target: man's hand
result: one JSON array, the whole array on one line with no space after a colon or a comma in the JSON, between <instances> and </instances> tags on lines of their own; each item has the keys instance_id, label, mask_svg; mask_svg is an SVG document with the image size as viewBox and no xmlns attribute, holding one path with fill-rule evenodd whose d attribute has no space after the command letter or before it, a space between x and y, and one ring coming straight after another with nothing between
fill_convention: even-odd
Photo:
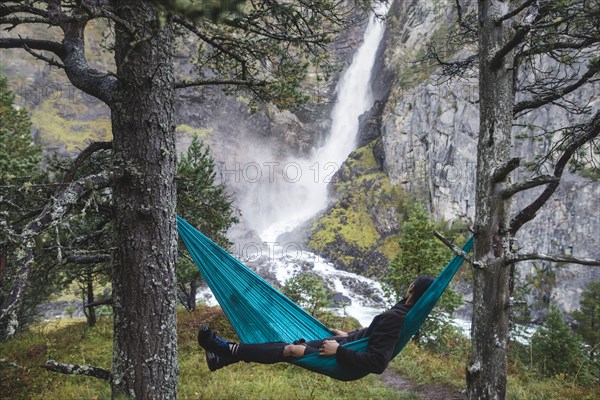
<instances>
[{"instance_id":1,"label":"man's hand","mask_svg":"<svg viewBox=\"0 0 600 400\"><path fill-rule=\"evenodd\" d=\"M320 356L334 356L336 353L339 346L338 342L334 340L324 340L323 344L319 350L320 354Z\"/></svg>"},{"instance_id":2,"label":"man's hand","mask_svg":"<svg viewBox=\"0 0 600 400\"><path fill-rule=\"evenodd\" d=\"M348 335L348 333L340 330L338 329L330 329L331 331L334 335L335 336L343 337L347 337Z\"/></svg>"}]
</instances>

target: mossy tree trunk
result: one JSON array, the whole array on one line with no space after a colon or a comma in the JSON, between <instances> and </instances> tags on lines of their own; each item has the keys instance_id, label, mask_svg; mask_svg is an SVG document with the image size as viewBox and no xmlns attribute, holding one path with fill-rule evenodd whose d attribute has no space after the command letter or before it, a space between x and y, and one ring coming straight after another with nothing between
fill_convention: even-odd
<instances>
[{"instance_id":1,"label":"mossy tree trunk","mask_svg":"<svg viewBox=\"0 0 600 400\"><path fill-rule=\"evenodd\" d=\"M121 18L128 22L133 31L116 24L115 59L117 67L118 86L114 101L111 105L112 118L115 183L113 189L115 238L117 247L112 270L114 323L114 339L112 373L113 398L123 395L140 399L173 399L177 397L177 379L178 375L176 325L176 288L175 259L176 255L175 186L176 156L174 127L174 81L173 60L174 34L170 21L162 20L148 1L114 1L115 10Z\"/></svg>"},{"instance_id":2,"label":"mossy tree trunk","mask_svg":"<svg viewBox=\"0 0 600 400\"><path fill-rule=\"evenodd\" d=\"M468 395L470 399L504 399L506 395L507 375L507 354L509 329L510 267L505 261L509 250L510 236L508 231L510 200L499 195L507 182L510 163L512 120L512 109L514 100L513 83L513 56L511 51L497 61L496 52L506 44L513 30L510 20L498 23L494 20L509 12L509 1L479 0L480 96L480 129L478 142L476 190L475 240L474 257L479 267L474 269L473 323L472 328L473 349L471 363L467 370Z\"/></svg>"}]
</instances>

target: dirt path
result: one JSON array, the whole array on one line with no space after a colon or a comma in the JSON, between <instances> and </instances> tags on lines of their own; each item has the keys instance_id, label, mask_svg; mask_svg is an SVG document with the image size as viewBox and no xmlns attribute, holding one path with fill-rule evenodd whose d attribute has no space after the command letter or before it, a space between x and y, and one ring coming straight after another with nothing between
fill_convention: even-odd
<instances>
[{"instance_id":1,"label":"dirt path","mask_svg":"<svg viewBox=\"0 0 600 400\"><path fill-rule=\"evenodd\" d=\"M382 381L387 385L394 388L414 393L424 400L465 400L467 399L466 395L456 390L456 389L440 385L418 385L400 375L391 368L387 368L381 376Z\"/></svg>"}]
</instances>

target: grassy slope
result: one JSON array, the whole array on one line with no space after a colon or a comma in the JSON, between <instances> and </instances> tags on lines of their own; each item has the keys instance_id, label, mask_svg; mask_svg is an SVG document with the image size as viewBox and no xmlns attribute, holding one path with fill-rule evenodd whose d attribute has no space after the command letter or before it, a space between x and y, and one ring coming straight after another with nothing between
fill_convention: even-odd
<instances>
[{"instance_id":1,"label":"grassy slope","mask_svg":"<svg viewBox=\"0 0 600 400\"><path fill-rule=\"evenodd\" d=\"M338 399L419 399L416 395L387 388L374 374L355 382L340 382L287 364L267 365L239 363L212 373L206 367L203 352L199 350L196 341L197 326L204 322L218 329L226 337L234 339L235 335L220 309L202 307L193 314L181 311L178 317L180 364L179 399L186 399ZM0 362L0 397L10 399L110 399L109 383L92 378L53 373L38 367L50 358L66 363L88 364L104 368L110 368L112 327L110 318L101 318L96 328L86 328L84 320L65 320L39 324L0 346L0 357L24 367L20 369ZM465 350L445 355L432 354L410 343L405 350L393 361L390 367L420 385L439 385L464 388ZM581 388L562 378L541 380L525 374L516 375L512 373L509 383L509 399L554 399L559 400L600 398L600 388Z\"/></svg>"},{"instance_id":2,"label":"grassy slope","mask_svg":"<svg viewBox=\"0 0 600 400\"><path fill-rule=\"evenodd\" d=\"M203 352L199 350L196 340L197 329L200 323L205 322L215 327L227 337L234 337L234 333L219 309L201 307L194 315L183 311L178 315L178 325L180 363L179 398L184 399L306 399L418 399L414 395L387 388L374 376L354 382L344 383L287 364L265 365L240 363L212 373L207 369ZM108 383L94 378L63 375L47 371L39 367L49 358L65 363L86 364L108 369L111 363L111 350L112 322L110 318L101 318L97 326L93 328L86 328L84 320L64 320L56 322L38 324L9 342L1 343L0 358L12 361L24 368L18 369L5 363L0 364L0 397L10 399L110 399L110 389Z\"/></svg>"}]
</instances>

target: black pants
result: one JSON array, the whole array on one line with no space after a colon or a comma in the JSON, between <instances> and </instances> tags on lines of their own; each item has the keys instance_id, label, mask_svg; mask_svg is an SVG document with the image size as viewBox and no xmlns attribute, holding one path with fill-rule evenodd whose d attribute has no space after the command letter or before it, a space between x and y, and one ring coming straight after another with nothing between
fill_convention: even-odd
<instances>
[{"instance_id":1,"label":"black pants","mask_svg":"<svg viewBox=\"0 0 600 400\"><path fill-rule=\"evenodd\" d=\"M286 357L283 355L285 347L290 343L282 342L267 342L269 343L249 344L240 343L235 357L241 361L250 362L255 362L265 364L270 364L295 360L295 357ZM342 344L347 343L347 337L343 337L335 336L319 340L315 340L306 342L302 340L293 343L306 345L306 347L304 355L307 355L319 352L319 349L322 345L324 340L335 340Z\"/></svg>"}]
</instances>

